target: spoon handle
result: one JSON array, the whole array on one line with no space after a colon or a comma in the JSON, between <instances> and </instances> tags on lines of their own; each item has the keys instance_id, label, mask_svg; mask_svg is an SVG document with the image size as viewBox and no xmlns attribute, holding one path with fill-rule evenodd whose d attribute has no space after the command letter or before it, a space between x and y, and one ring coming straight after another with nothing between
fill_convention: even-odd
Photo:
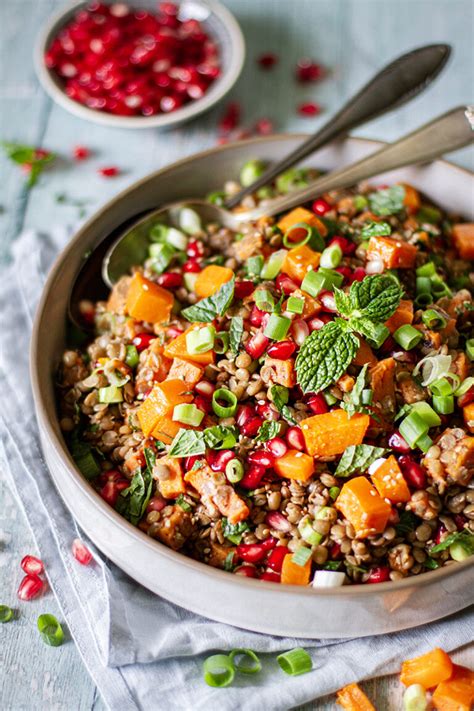
<instances>
[{"instance_id":1,"label":"spoon handle","mask_svg":"<svg viewBox=\"0 0 474 711\"><path fill-rule=\"evenodd\" d=\"M307 156L336 138L344 135L353 129L405 103L423 91L440 72L445 65L451 53L451 47L446 44L434 44L418 48L397 58L378 73L351 99L314 135L305 141L294 151L279 162L268 169L254 182L226 200L224 207L228 209L237 206L245 196L268 184L280 174L303 159Z\"/></svg>"},{"instance_id":2,"label":"spoon handle","mask_svg":"<svg viewBox=\"0 0 474 711\"><path fill-rule=\"evenodd\" d=\"M460 106L438 117L409 134L371 154L367 157L350 165L321 177L314 181L306 188L287 194L250 211L234 213L234 217L240 221L254 220L262 215L271 216L282 212L315 198L328 191L351 186L361 181L407 165L428 162L446 153L463 147L474 141L474 106Z\"/></svg>"}]
</instances>

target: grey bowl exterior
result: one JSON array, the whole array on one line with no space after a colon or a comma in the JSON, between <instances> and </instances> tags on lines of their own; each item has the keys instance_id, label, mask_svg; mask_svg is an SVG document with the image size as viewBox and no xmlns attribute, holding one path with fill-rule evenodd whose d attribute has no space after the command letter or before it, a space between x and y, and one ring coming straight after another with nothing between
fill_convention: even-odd
<instances>
[{"instance_id":1,"label":"grey bowl exterior","mask_svg":"<svg viewBox=\"0 0 474 711\"><path fill-rule=\"evenodd\" d=\"M473 603L474 564L470 560L398 582L366 586L348 586L332 589L300 588L256 581L220 571L188 558L147 537L112 510L83 478L71 459L59 429L54 392L54 372L65 342L65 323L67 298L84 253L126 218L140 211L182 198L204 195L238 174L240 166L250 158L277 160L297 145L303 136L283 135L245 141L214 149L180 161L139 181L112 200L84 225L58 258L49 276L36 316L31 348L31 377L44 455L56 487L72 514L101 551L143 586L183 607L213 619L260 632L298 637L341 638L387 633L413 627L451 614ZM423 190L442 206L473 219L472 198L473 175L442 160L428 166L400 170L383 177L389 180L404 180ZM366 140L349 139L320 152L306 163L328 169L345 164L372 151L378 145Z\"/></svg>"},{"instance_id":2,"label":"grey bowl exterior","mask_svg":"<svg viewBox=\"0 0 474 711\"><path fill-rule=\"evenodd\" d=\"M182 0L180 4L184 6L189 5L190 12L197 13L201 10L207 16L203 21L204 26L219 44L221 56L222 74L211 86L204 96L169 114L160 114L148 117L132 116L119 116L92 109L69 98L64 91L60 81L46 66L44 59L45 51L60 28L64 26L80 8L87 6L88 2L75 2L64 7L54 14L40 33L34 50L34 62L37 75L43 87L53 100L68 111L83 119L99 124L117 128L162 129L176 127L210 109L224 97L232 88L240 75L245 57L245 41L239 25L230 11L216 0ZM136 4L142 7L157 6L149 0L142 0Z\"/></svg>"}]
</instances>

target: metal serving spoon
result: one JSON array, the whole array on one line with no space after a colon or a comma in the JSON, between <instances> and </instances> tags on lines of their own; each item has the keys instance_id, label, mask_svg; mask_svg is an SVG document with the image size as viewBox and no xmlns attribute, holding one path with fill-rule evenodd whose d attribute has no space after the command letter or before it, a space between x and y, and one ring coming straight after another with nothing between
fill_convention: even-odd
<instances>
[{"instance_id":1,"label":"metal serving spoon","mask_svg":"<svg viewBox=\"0 0 474 711\"><path fill-rule=\"evenodd\" d=\"M227 201L226 207L232 207L245 195L270 181L279 174L330 141L343 136L354 128L403 104L422 92L441 71L449 58L451 50L448 44L437 44L421 47L399 57L384 68L350 100L344 106L326 125L289 155L266 171L257 181ZM142 219L138 222L139 215L134 215L101 241L97 247L85 260L75 280L69 302L69 316L77 326L84 328L78 307L82 298L101 298L106 294L101 275L108 286L112 285L120 275L127 271L132 264L141 263L145 255L144 248L150 223ZM156 212L147 212L151 220L156 221ZM208 215L213 207L201 204L201 211L209 209ZM107 254L107 267L101 263ZM213 219L219 219L214 209ZM110 245L114 245L112 256Z\"/></svg>"}]
</instances>

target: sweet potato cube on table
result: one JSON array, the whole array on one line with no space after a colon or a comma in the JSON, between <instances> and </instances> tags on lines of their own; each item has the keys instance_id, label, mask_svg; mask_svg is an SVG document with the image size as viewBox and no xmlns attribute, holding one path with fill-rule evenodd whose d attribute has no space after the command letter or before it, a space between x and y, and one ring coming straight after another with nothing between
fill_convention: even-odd
<instances>
[{"instance_id":1,"label":"sweet potato cube on table","mask_svg":"<svg viewBox=\"0 0 474 711\"><path fill-rule=\"evenodd\" d=\"M164 346L164 355L172 359L176 357L181 359L202 365L208 365L215 362L215 352L212 350L197 354L190 354L187 349L186 336L189 332L201 328L207 324L196 323L192 325L183 333Z\"/></svg>"},{"instance_id":2,"label":"sweet potato cube on table","mask_svg":"<svg viewBox=\"0 0 474 711\"><path fill-rule=\"evenodd\" d=\"M446 681L441 682L436 688L432 696L432 703L434 708L438 711L471 711L474 703L474 672L466 668L454 664L452 676Z\"/></svg>"},{"instance_id":3,"label":"sweet potato cube on table","mask_svg":"<svg viewBox=\"0 0 474 711\"><path fill-rule=\"evenodd\" d=\"M377 711L368 698L356 683L352 683L341 689L337 693L337 703L346 711Z\"/></svg>"},{"instance_id":4,"label":"sweet potato cube on table","mask_svg":"<svg viewBox=\"0 0 474 711\"><path fill-rule=\"evenodd\" d=\"M189 391L189 386L181 380L175 380L166 380L160 383L155 384L152 391L140 406L137 411L137 416L143 432L147 437L152 433L161 417L167 417L171 420L172 412L175 405L192 402L192 395Z\"/></svg>"},{"instance_id":5,"label":"sweet potato cube on table","mask_svg":"<svg viewBox=\"0 0 474 711\"><path fill-rule=\"evenodd\" d=\"M169 379L177 379L181 380L191 387L192 387L201 380L204 369L198 365L179 358L174 358L168 375Z\"/></svg>"},{"instance_id":6,"label":"sweet potato cube on table","mask_svg":"<svg viewBox=\"0 0 474 711\"><path fill-rule=\"evenodd\" d=\"M235 273L231 269L217 265L208 265L198 275L196 280L194 289L197 296L201 299L211 296L216 293L223 285L231 280Z\"/></svg>"},{"instance_id":7,"label":"sweet potato cube on table","mask_svg":"<svg viewBox=\"0 0 474 711\"><path fill-rule=\"evenodd\" d=\"M400 503L409 501L411 497L409 489L397 462L392 454L371 476L373 483L379 494L383 498L388 499L393 503Z\"/></svg>"},{"instance_id":8,"label":"sweet potato cube on table","mask_svg":"<svg viewBox=\"0 0 474 711\"><path fill-rule=\"evenodd\" d=\"M323 238L327 235L327 227L314 213L304 208L299 207L294 209L281 218L277 224L280 230L285 233L294 225L303 222L318 230L318 231Z\"/></svg>"},{"instance_id":9,"label":"sweet potato cube on table","mask_svg":"<svg viewBox=\"0 0 474 711\"><path fill-rule=\"evenodd\" d=\"M284 556L281 573L281 584L302 585L308 585L310 580L312 561L310 557L303 566L293 562L292 558L293 554L291 553Z\"/></svg>"},{"instance_id":10,"label":"sweet potato cube on table","mask_svg":"<svg viewBox=\"0 0 474 711\"><path fill-rule=\"evenodd\" d=\"M385 529L392 509L365 477L361 476L352 479L344 484L334 505L352 525L356 532L356 538L360 539L375 534L381 534Z\"/></svg>"},{"instance_id":11,"label":"sweet potato cube on table","mask_svg":"<svg viewBox=\"0 0 474 711\"><path fill-rule=\"evenodd\" d=\"M409 686L413 684L421 684L426 690L430 689L447 680L451 677L453 670L453 665L447 653L440 648L436 648L421 656L403 662L400 676L400 680L405 686Z\"/></svg>"},{"instance_id":12,"label":"sweet potato cube on table","mask_svg":"<svg viewBox=\"0 0 474 711\"><path fill-rule=\"evenodd\" d=\"M184 494L186 490L180 460L172 457L162 457L156 460L156 465L160 465L159 470L161 469L158 479L159 487L160 492L165 499L176 499L180 494Z\"/></svg>"},{"instance_id":13,"label":"sweet potato cube on table","mask_svg":"<svg viewBox=\"0 0 474 711\"><path fill-rule=\"evenodd\" d=\"M126 301L126 310L128 314L138 321L143 321L153 323L159 323L168 322L174 302L173 294L169 291L149 280L139 273L136 273L132 278L128 289Z\"/></svg>"},{"instance_id":14,"label":"sweet potato cube on table","mask_svg":"<svg viewBox=\"0 0 474 711\"><path fill-rule=\"evenodd\" d=\"M412 324L414 316L414 308L412 300L401 300L397 308L390 318L385 322L385 326L389 329L390 333L392 334L403 325Z\"/></svg>"},{"instance_id":15,"label":"sweet potato cube on table","mask_svg":"<svg viewBox=\"0 0 474 711\"><path fill-rule=\"evenodd\" d=\"M304 437L307 451L311 456L326 457L343 453L348 446L361 444L370 423L370 417L365 414L356 414L350 419L345 410L337 409L327 413L313 416L305 419L300 423Z\"/></svg>"},{"instance_id":16,"label":"sweet potato cube on table","mask_svg":"<svg viewBox=\"0 0 474 711\"><path fill-rule=\"evenodd\" d=\"M290 249L287 253L284 260L281 271L286 274L297 283L301 284L305 277L307 272L318 267L320 262L320 253L313 250L306 244Z\"/></svg>"},{"instance_id":17,"label":"sweet potato cube on table","mask_svg":"<svg viewBox=\"0 0 474 711\"><path fill-rule=\"evenodd\" d=\"M391 237L376 236L370 239L367 251L367 260L372 261L381 260L387 269L400 268L410 268L414 267L417 254L417 247L401 240Z\"/></svg>"},{"instance_id":18,"label":"sweet potato cube on table","mask_svg":"<svg viewBox=\"0 0 474 711\"><path fill-rule=\"evenodd\" d=\"M474 223L465 223L463 224L457 224L453 226L452 231L453 242L461 258L468 260L474 260Z\"/></svg>"},{"instance_id":19,"label":"sweet potato cube on table","mask_svg":"<svg viewBox=\"0 0 474 711\"><path fill-rule=\"evenodd\" d=\"M311 477L314 472L314 464L313 457L298 450L290 449L282 456L275 461L274 468L278 475L282 477L302 481L306 481Z\"/></svg>"},{"instance_id":20,"label":"sweet potato cube on table","mask_svg":"<svg viewBox=\"0 0 474 711\"><path fill-rule=\"evenodd\" d=\"M200 468L188 471L184 478L202 497L207 498L215 505L223 516L227 517L230 523L234 524L244 520L248 517L250 511L245 501L238 496L232 487L228 485L226 478L222 472L214 472L208 465L204 464Z\"/></svg>"}]
</instances>

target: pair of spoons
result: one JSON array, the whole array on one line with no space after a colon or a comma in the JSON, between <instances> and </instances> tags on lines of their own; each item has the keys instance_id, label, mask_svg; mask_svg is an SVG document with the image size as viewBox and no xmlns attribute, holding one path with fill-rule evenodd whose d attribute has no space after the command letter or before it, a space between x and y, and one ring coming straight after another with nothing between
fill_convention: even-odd
<instances>
[{"instance_id":1,"label":"pair of spoons","mask_svg":"<svg viewBox=\"0 0 474 711\"><path fill-rule=\"evenodd\" d=\"M84 329L78 310L79 299L86 298L85 287L101 276L106 285L110 287L134 265L142 263L148 255L149 234L152 227L165 218L173 226L181 209L187 207L195 211L204 223L215 222L238 232L240 223L254 220L263 215L272 216L311 200L330 190L348 187L365 179L408 165L430 161L446 153L463 147L474 140L474 107L463 106L455 108L361 160L320 177L302 189L291 192L250 210L230 212L245 196L268 184L277 176L329 142L344 136L351 130L406 103L424 90L445 66L450 54L450 47L444 43L419 48L401 56L383 69L351 99L344 106L325 126L301 144L296 150L268 169L254 182L231 197L221 207L201 199L190 199L163 206L141 218L116 236L117 232L91 253L81 268L71 293L69 308L70 319Z\"/></svg>"}]
</instances>

